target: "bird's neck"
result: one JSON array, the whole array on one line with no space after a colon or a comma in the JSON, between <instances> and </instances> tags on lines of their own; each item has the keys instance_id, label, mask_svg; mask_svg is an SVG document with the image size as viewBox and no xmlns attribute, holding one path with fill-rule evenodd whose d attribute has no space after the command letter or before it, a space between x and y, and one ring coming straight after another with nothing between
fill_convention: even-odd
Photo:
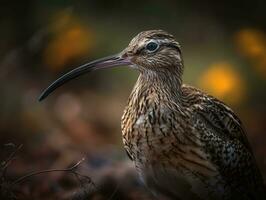
<instances>
[{"instance_id":1,"label":"bird's neck","mask_svg":"<svg viewBox=\"0 0 266 200\"><path fill-rule=\"evenodd\" d=\"M124 133L126 128L131 126L135 123L139 116L147 113L150 109L154 110L155 109L159 109L162 107L174 108L180 104L181 104L181 88L182 82L180 74L173 72L168 72L163 73L153 72L141 72L130 96L124 114L122 118L122 129Z\"/></svg>"},{"instance_id":2,"label":"bird's neck","mask_svg":"<svg viewBox=\"0 0 266 200\"><path fill-rule=\"evenodd\" d=\"M140 99L147 99L148 102L154 103L158 102L158 104L161 100L172 101L178 103L180 100L181 89L182 83L181 74L177 73L179 72L165 70L160 72L156 71L151 71L141 72L133 90L132 95L134 95L134 99L138 101Z\"/></svg>"}]
</instances>

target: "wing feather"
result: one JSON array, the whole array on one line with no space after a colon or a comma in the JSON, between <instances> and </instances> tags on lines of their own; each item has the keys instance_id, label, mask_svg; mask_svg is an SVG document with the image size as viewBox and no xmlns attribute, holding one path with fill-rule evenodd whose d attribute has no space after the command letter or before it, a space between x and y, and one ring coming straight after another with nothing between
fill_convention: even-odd
<instances>
[{"instance_id":1,"label":"wing feather","mask_svg":"<svg viewBox=\"0 0 266 200\"><path fill-rule=\"evenodd\" d=\"M189 107L193 112L195 127L203 142L205 151L209 154L212 161L217 167L221 175L232 191L239 196L244 196L248 199L252 198L260 199L261 194L264 189L263 179L258 168L251 148L246 135L245 131L241 122L231 109L222 102L213 97L206 94L194 88L185 86L183 88L186 101L190 101Z\"/></svg>"}]
</instances>

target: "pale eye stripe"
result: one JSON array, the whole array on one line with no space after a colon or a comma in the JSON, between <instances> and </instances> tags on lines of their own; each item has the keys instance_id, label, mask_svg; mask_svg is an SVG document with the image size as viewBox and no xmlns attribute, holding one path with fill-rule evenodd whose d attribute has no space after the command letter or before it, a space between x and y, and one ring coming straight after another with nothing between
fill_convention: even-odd
<instances>
[{"instance_id":1,"label":"pale eye stripe","mask_svg":"<svg viewBox=\"0 0 266 200\"><path fill-rule=\"evenodd\" d=\"M159 44L159 48L163 46L170 47L175 49L178 50L179 53L181 53L180 46L179 48L178 44L175 44L171 42L167 39L148 39L144 41L142 41L139 45L139 47L136 53L140 53L141 52L145 49L147 44L150 42L154 42Z\"/></svg>"}]
</instances>

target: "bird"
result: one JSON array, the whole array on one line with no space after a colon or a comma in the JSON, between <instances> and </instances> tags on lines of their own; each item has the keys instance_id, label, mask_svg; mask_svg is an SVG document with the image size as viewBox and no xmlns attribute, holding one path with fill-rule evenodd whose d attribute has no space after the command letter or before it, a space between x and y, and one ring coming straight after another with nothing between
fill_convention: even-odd
<instances>
[{"instance_id":1,"label":"bird","mask_svg":"<svg viewBox=\"0 0 266 200\"><path fill-rule=\"evenodd\" d=\"M91 71L119 66L127 66L138 71L139 76L130 95L121 121L122 137L125 150L129 157L133 162L141 180L156 198L172 200L179 199L219 199L223 200L236 199L250 200L255 199L264 199L264 185L263 178L258 167L244 128L240 120L230 107L216 98L192 86L183 83L184 63L180 44L176 40L173 35L163 30L149 30L141 32L134 37L126 48L117 54L87 63L70 71L56 80L40 95L39 100L41 101L57 88L72 79Z\"/></svg>"}]
</instances>

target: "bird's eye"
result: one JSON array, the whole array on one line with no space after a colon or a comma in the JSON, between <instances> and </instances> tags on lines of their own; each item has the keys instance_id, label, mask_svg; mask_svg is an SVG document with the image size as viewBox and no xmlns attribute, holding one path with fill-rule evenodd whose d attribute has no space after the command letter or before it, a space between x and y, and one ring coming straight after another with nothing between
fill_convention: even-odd
<instances>
[{"instance_id":1,"label":"bird's eye","mask_svg":"<svg viewBox=\"0 0 266 200\"><path fill-rule=\"evenodd\" d=\"M150 42L146 45L146 49L150 52L152 52L156 51L159 47L159 45L155 42Z\"/></svg>"}]
</instances>

